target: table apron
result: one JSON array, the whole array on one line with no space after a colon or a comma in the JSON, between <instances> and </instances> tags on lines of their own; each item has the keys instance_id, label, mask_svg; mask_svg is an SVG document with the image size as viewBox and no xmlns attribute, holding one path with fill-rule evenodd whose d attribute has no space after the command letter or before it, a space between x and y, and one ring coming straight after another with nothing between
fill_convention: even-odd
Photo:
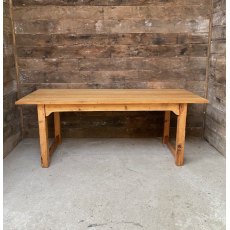
<instances>
[{"instance_id":1,"label":"table apron","mask_svg":"<svg viewBox=\"0 0 230 230\"><path fill-rule=\"evenodd\" d=\"M79 111L77 112L86 111L171 111L175 113L177 115L179 115L180 111L180 107L179 109L180 104L174 103L173 104L167 103L161 103L155 104L114 104L113 105L109 104L73 104L65 105L59 104L61 105L47 104L45 106L45 113L48 117L51 113L56 112L74 112Z\"/></svg>"}]
</instances>

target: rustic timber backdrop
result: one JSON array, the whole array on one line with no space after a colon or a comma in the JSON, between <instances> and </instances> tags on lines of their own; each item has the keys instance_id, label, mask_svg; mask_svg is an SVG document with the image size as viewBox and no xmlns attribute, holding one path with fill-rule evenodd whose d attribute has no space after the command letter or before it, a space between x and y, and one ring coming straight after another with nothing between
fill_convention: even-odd
<instances>
[{"instance_id":1,"label":"rustic timber backdrop","mask_svg":"<svg viewBox=\"0 0 230 230\"><path fill-rule=\"evenodd\" d=\"M4 121L3 128L4 150L4 156L10 152L21 139L22 135L21 118L19 108L14 104L18 96L17 77L15 65L15 61L13 40L13 36L12 17L11 17L9 1L4 1L3 10L4 14L3 39L4 43L3 50L3 95L4 99L3 100L3 109L4 107L3 116Z\"/></svg>"},{"instance_id":2,"label":"rustic timber backdrop","mask_svg":"<svg viewBox=\"0 0 230 230\"><path fill-rule=\"evenodd\" d=\"M205 137L220 151L224 153L223 145L225 136L224 120L225 112L225 71L221 68L225 68L225 1L215 0L83 0L38 0L16 0L12 1L5 0L4 5L5 12L4 17L5 22L4 30L9 31L9 36L4 44L5 49L10 48L9 57L11 64L4 63L5 71L13 70L9 78L4 76L4 86L10 88L6 93L13 96L3 98L6 102L11 103L12 109L5 108L5 112L9 118L4 123L7 135L6 139L16 133L8 124L14 122L18 125L18 137L14 137L16 143L20 136L29 137L38 137L36 108L27 106L21 108L21 119L13 119L19 115L9 116L14 111L19 111L12 105L16 94L21 97L39 88L184 88L205 97L209 97L212 103L207 110L208 116L205 115L206 107L202 105L189 106L187 135L202 136L205 129ZM159 112L105 113L62 113L62 119L63 137L150 137L162 135L162 128L163 114Z\"/></svg>"},{"instance_id":3,"label":"rustic timber backdrop","mask_svg":"<svg viewBox=\"0 0 230 230\"><path fill-rule=\"evenodd\" d=\"M207 107L205 123L205 138L224 155L226 154L226 94L226 14L226 4L225 0L214 0L213 3L211 31L210 36L210 50L208 70L208 85L207 90L208 94L207 97L210 103Z\"/></svg>"}]
</instances>

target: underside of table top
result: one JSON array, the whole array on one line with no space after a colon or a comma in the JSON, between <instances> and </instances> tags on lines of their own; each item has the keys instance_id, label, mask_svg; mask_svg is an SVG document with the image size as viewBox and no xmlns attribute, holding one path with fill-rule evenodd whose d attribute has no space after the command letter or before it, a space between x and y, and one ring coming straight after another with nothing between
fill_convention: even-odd
<instances>
[{"instance_id":1,"label":"underside of table top","mask_svg":"<svg viewBox=\"0 0 230 230\"><path fill-rule=\"evenodd\" d=\"M91 104L136 104L148 104L186 103L208 103L208 100L190 92L186 90L182 89L40 89L31 93L17 101L16 104L51 104L55 105L78 104L84 105Z\"/></svg>"}]
</instances>

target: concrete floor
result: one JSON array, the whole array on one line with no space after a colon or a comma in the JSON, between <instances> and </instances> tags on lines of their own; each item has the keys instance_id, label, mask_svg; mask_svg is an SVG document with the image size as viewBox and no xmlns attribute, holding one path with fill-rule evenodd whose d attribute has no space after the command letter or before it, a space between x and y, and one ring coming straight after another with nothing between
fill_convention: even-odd
<instances>
[{"instance_id":1,"label":"concrete floor","mask_svg":"<svg viewBox=\"0 0 230 230\"><path fill-rule=\"evenodd\" d=\"M64 139L63 143L56 151L53 156L50 168L43 170L40 166L39 144L37 139L24 139L4 160L4 230L100 230L137 230L141 229L152 230L214 230L225 229L225 158L207 143L199 139L187 139L186 148L186 164L182 167L176 167L168 149L162 145L160 139Z\"/></svg>"}]
</instances>

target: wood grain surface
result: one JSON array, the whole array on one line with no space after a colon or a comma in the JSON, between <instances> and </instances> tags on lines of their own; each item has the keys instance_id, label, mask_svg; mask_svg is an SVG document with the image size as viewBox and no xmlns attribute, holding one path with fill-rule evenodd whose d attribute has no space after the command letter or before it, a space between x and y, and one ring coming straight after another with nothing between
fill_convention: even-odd
<instances>
[{"instance_id":1,"label":"wood grain surface","mask_svg":"<svg viewBox=\"0 0 230 230\"><path fill-rule=\"evenodd\" d=\"M40 89L24 97L16 102L16 104L47 104L56 105L54 104L64 105L68 104L73 105L83 105L88 104L93 105L108 104L106 105L133 104L150 104L187 103L207 103L207 100L186 90L180 89L158 89L153 90L145 89Z\"/></svg>"}]
</instances>

